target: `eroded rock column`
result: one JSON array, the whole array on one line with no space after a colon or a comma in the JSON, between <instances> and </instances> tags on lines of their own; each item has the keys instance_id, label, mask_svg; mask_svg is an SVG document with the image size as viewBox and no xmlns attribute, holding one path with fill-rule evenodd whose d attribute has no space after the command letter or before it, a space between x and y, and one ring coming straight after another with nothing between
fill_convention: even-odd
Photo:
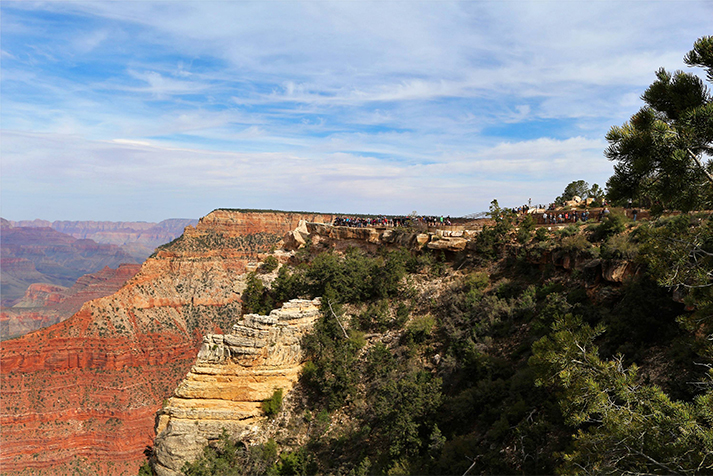
<instances>
[{"instance_id":1,"label":"eroded rock column","mask_svg":"<svg viewBox=\"0 0 713 476\"><path fill-rule=\"evenodd\" d=\"M185 462L195 460L209 440L218 439L224 428L237 439L256 431L264 418L260 402L271 397L276 389L290 390L297 380L304 358L300 343L301 339L313 326L319 315L319 298L312 300L292 300L265 316L254 314L245 315L233 328L232 333L224 335L214 334L205 336L195 364L164 407L158 414L156 431L154 468L159 476L177 476Z\"/></svg>"}]
</instances>

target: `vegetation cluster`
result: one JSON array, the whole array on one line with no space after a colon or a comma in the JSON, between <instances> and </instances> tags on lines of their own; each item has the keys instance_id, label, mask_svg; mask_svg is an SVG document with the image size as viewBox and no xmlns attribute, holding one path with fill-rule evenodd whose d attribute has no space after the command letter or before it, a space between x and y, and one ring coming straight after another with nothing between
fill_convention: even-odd
<instances>
[{"instance_id":1,"label":"vegetation cluster","mask_svg":"<svg viewBox=\"0 0 713 476\"><path fill-rule=\"evenodd\" d=\"M272 286L252 295L256 306L275 306L289 298L322 296L322 316L303 344L309 356L301 381L304 402L294 401L283 421L291 434L302 434L306 442L295 446L293 438L279 438L249 449L225 437L207 450L202 458L186 467L185 474L461 474L514 474L592 473L703 474L713 472L713 390L709 368L713 360L710 274L713 269L713 222L708 215L681 215L649 222L632 222L614 213L600 224L534 232L524 239L514 218L504 215L480 235L480 245L492 252L449 255L393 251L370 255L354 247L343 254L313 249L301 252L295 262L282 267ZM627 260L640 270L622 283L608 283L586 274L583 266L568 271L556 265L556 256L564 254L587 261ZM266 411L279 412L273 401L265 404ZM503 213L494 203L492 214Z\"/></svg>"},{"instance_id":2,"label":"vegetation cluster","mask_svg":"<svg viewBox=\"0 0 713 476\"><path fill-rule=\"evenodd\" d=\"M713 192L710 157L713 140L713 103L702 79L686 73L661 71L643 97L647 105L626 124L609 131L607 155L618 163L608 185L608 200L685 213L637 223L614 211L598 223L569 225L552 231L493 202L490 211L492 222L476 237L475 248L456 254L392 251L371 255L355 248L341 254L306 245L289 265L283 265L269 289L254 275L243 297L248 311L261 313L291 298L322 296L322 316L303 344L309 357L300 382L301 396L278 408L275 397L264 406L286 429L264 444L247 447L225 436L183 469L189 475L298 474L713 474L713 219L709 213L686 213L709 206ZM706 69L708 81L713 82L713 37L699 39L684 61ZM596 200L604 199L602 191L579 181L558 199L586 193ZM618 279L605 280L603 269L613 264L630 271Z\"/></svg>"}]
</instances>

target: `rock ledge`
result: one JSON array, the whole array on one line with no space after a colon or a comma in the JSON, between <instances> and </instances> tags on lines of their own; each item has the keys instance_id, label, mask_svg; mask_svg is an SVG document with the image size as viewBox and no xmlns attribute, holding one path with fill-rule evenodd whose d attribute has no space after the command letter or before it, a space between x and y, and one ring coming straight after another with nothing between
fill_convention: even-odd
<instances>
[{"instance_id":1,"label":"rock ledge","mask_svg":"<svg viewBox=\"0 0 713 476\"><path fill-rule=\"evenodd\" d=\"M178 476L184 463L200 456L203 448L210 440L218 439L224 428L236 438L242 438L256 431L264 418L260 403L271 396L276 389L290 390L297 380L304 356L300 345L301 339L313 326L319 315L319 298L312 300L291 300L268 315L246 314L233 327L232 333L206 335L193 367L157 416L154 469L159 476Z\"/></svg>"}]
</instances>

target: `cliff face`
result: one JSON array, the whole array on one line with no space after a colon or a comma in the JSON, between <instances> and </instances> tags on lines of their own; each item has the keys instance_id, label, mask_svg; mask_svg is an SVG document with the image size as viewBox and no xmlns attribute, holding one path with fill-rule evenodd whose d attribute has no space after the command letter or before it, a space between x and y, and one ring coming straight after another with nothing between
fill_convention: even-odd
<instances>
[{"instance_id":1,"label":"cliff face","mask_svg":"<svg viewBox=\"0 0 713 476\"><path fill-rule=\"evenodd\" d=\"M319 299L312 300L295 300L285 303L281 309L274 310L267 316L253 314L247 315L234 325L231 334L206 335L194 366L175 391L173 396L159 413L156 431L155 449L156 461L153 467L159 476L178 476L184 463L198 457L209 440L218 438L224 429L241 438L259 428L256 424L264 419L260 404L278 389L289 390L297 380L303 357L299 341L313 326L319 315Z\"/></svg>"},{"instance_id":2,"label":"cliff face","mask_svg":"<svg viewBox=\"0 0 713 476\"><path fill-rule=\"evenodd\" d=\"M143 264L140 271L115 294L88 302L75 315L63 322L2 344L0 363L0 423L3 429L0 439L0 473L11 474L26 470L34 474L82 474L135 474L145 447L153 442L155 413L189 369L197 354L203 335L227 331L240 315L240 294L244 288L243 275L247 266L279 243L283 234L297 226L300 220L331 220L331 216L279 213L215 211L187 230L182 237L161 248Z\"/></svg>"},{"instance_id":3,"label":"cliff face","mask_svg":"<svg viewBox=\"0 0 713 476\"><path fill-rule=\"evenodd\" d=\"M78 311L85 302L112 294L120 289L124 284L140 270L140 264L122 264L116 269L107 267L95 273L85 275L79 278L71 288L41 283L36 283L29 286L24 295L13 307L0 309L0 338L18 337L32 331L64 321Z\"/></svg>"}]
</instances>

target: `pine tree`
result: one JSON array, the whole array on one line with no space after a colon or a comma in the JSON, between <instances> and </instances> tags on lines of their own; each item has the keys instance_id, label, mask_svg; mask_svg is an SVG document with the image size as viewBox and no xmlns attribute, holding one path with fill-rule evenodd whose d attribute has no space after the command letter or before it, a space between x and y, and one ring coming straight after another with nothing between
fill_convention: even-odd
<instances>
[{"instance_id":1,"label":"pine tree","mask_svg":"<svg viewBox=\"0 0 713 476\"><path fill-rule=\"evenodd\" d=\"M710 207L713 203L713 101L704 80L693 74L681 71L669 72L662 68L656 72L656 79L641 96L646 105L621 127L613 126L606 136L609 146L604 153L609 159L615 161L614 174L607 183L610 198L615 201L627 201L632 199L645 206L674 209L686 211ZM708 82L713 82L713 37L707 36L696 41L693 49L683 58L688 65L706 69Z\"/></svg>"}]
</instances>

